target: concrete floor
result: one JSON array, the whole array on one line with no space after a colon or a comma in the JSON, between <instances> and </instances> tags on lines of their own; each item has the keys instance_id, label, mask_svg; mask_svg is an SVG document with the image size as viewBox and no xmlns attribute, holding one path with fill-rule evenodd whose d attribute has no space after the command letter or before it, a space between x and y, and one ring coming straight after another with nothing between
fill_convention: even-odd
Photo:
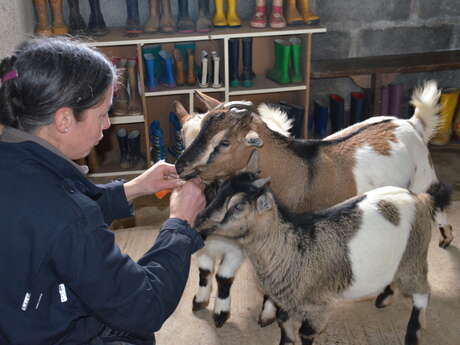
<instances>
[{"instance_id":1,"label":"concrete floor","mask_svg":"<svg viewBox=\"0 0 460 345\"><path fill-rule=\"evenodd\" d=\"M216 330L212 319L213 297L207 309L196 313L192 313L192 300L198 285L198 271L195 258L193 257L189 280L183 297L176 311L157 334L157 345L278 345L280 334L278 326L273 324L265 328L260 328L257 323L258 315L262 302L262 296L259 290L250 263L246 260L238 272L231 292L232 300L231 317L222 328ZM440 177L445 181L454 185L454 202L449 212L451 222L454 227L455 240L446 251L437 246L439 234L436 230L433 234L429 255L429 279L432 289L432 296L427 314L427 327L422 336L422 345L460 345L460 175L460 152L435 152L433 158ZM404 335L411 308L410 300L399 296L392 305L382 310L374 308L373 301L348 302L337 305L325 332L317 338L315 345L403 345ZM158 226L168 215L168 200L155 201L153 197L137 200L137 218L114 223L116 239L123 252L128 253L135 261L150 247L158 233ZM125 228L130 225L135 227Z\"/></svg>"}]
</instances>

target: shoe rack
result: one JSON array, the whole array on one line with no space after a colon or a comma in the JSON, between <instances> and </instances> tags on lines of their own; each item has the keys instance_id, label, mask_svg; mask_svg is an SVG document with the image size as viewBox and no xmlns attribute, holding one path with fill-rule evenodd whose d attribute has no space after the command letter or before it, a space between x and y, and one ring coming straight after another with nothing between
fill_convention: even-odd
<instances>
[{"instance_id":1,"label":"shoe rack","mask_svg":"<svg viewBox=\"0 0 460 345\"><path fill-rule=\"evenodd\" d=\"M143 111L142 115L132 115L111 117L112 126L106 134L104 140L89 157L91 171L89 176L98 177L137 174L152 163L147 164L142 169L132 170L120 169L116 134L117 128L123 127L129 130L139 130L141 134L141 146L147 162L151 162L149 135L149 124L154 120L159 120L164 131L165 147L169 141L168 113L174 110L173 101L179 101L192 113L196 108L194 94L196 90L209 94L213 97L223 101L238 100L249 100L255 103L287 101L305 106L305 116L303 134L307 134L310 77L311 71L311 50L313 34L327 32L323 26L309 26L289 27L281 29L256 29L243 24L240 28L214 28L210 33L170 34L159 33L134 37L126 37L124 28L112 28L106 36L92 38L89 44L96 47L110 58L137 58L139 89ZM142 56L142 48L146 45L161 44L163 49L171 51L177 42L195 42L195 62L199 62L199 54L202 49L209 51L216 50L221 57L221 88L199 88L198 83L194 86L181 86L173 88L160 87L151 93L146 91L144 80L144 60ZM279 84L267 78L266 73L274 65L274 39L292 36L300 38L302 43L302 53L301 62L303 73L303 81L289 84ZM253 69L256 76L251 87L230 87L229 76L229 40L246 38L253 37Z\"/></svg>"}]
</instances>

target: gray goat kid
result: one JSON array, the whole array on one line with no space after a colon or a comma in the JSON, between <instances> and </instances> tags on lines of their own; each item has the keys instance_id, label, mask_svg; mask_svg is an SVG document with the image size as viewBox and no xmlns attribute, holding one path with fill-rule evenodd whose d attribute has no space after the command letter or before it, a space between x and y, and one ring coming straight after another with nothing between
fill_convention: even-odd
<instances>
[{"instance_id":1,"label":"gray goat kid","mask_svg":"<svg viewBox=\"0 0 460 345\"><path fill-rule=\"evenodd\" d=\"M204 235L217 234L238 241L246 250L263 289L278 306L277 320L281 330L281 344L307 345L313 344L315 336L325 329L330 308L335 300L365 297L383 291L376 300L376 307L386 306L389 285L399 288L402 293L412 297L413 306L405 337L405 345L419 345L420 330L425 326L425 314L429 299L430 290L427 278L427 254L436 212L446 207L450 201L450 188L440 183L431 186L427 193L414 194L406 189L390 186L378 188L321 211L300 214L290 212L279 204L267 184L270 178L259 179L256 172L256 153L252 154L247 171L233 177L223 183L215 198L197 218L195 228Z\"/></svg>"},{"instance_id":2,"label":"gray goat kid","mask_svg":"<svg viewBox=\"0 0 460 345\"><path fill-rule=\"evenodd\" d=\"M260 160L261 177L272 176L271 187L280 201L295 212L313 211L328 207L351 197L381 186L391 185L406 188L416 193L423 192L438 181L427 146L438 125L439 97L440 93L435 82L427 82L424 87L415 91L411 102L415 108L413 116L408 120L385 116L373 117L349 127L322 140L299 140L286 135L289 125L277 110L264 106L258 108L259 114L250 111L250 103L238 102L223 103L201 93L197 93L208 109L207 114L189 115L182 106L176 106L176 111L183 124L184 137L187 148L176 163L176 169L182 178L189 178L198 175L207 183L231 176L244 167L252 150L258 149ZM224 249L223 262L231 261L231 265L223 265L217 275L219 292L215 308L215 320L221 320L215 324L222 325L229 316L230 306L230 287L242 256L226 255ZM209 279L216 256L202 255L198 261L200 269L200 286L196 301L203 301L204 306L209 300L210 286ZM445 212L438 212L437 221L441 234L440 246L446 248L454 238ZM271 323L275 317L273 305L266 300L258 322L263 326ZM237 247L233 246L234 253L239 253ZM230 260L233 256L239 260ZM224 270L229 266L232 270Z\"/></svg>"}]
</instances>

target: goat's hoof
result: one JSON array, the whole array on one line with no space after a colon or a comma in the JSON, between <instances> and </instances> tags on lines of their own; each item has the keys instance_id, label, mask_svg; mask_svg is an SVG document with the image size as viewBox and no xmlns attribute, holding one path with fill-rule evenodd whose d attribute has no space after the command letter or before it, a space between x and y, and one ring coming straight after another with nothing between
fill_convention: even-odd
<instances>
[{"instance_id":1,"label":"goat's hoof","mask_svg":"<svg viewBox=\"0 0 460 345\"><path fill-rule=\"evenodd\" d=\"M378 308L384 308L392 304L394 298L394 294L393 290L389 287L387 287L382 293L378 295L375 301L375 306Z\"/></svg>"},{"instance_id":2,"label":"goat's hoof","mask_svg":"<svg viewBox=\"0 0 460 345\"><path fill-rule=\"evenodd\" d=\"M194 312L202 310L207 308L208 304L209 304L209 300L208 300L201 302L197 302L196 299L196 295L193 299L193 305L192 309Z\"/></svg>"},{"instance_id":3,"label":"goat's hoof","mask_svg":"<svg viewBox=\"0 0 460 345\"><path fill-rule=\"evenodd\" d=\"M215 325L217 328L221 328L224 324L230 317L230 312L226 311L228 312L221 312L218 314L213 314L213 317Z\"/></svg>"},{"instance_id":4,"label":"goat's hoof","mask_svg":"<svg viewBox=\"0 0 460 345\"><path fill-rule=\"evenodd\" d=\"M275 318L266 318L268 319L259 318L258 322L259 326L263 328L264 327L271 325L275 320Z\"/></svg>"},{"instance_id":5,"label":"goat's hoof","mask_svg":"<svg viewBox=\"0 0 460 345\"><path fill-rule=\"evenodd\" d=\"M439 243L439 247L444 248L442 249L447 249L450 245L452 241L453 240L444 239L440 239Z\"/></svg>"}]
</instances>

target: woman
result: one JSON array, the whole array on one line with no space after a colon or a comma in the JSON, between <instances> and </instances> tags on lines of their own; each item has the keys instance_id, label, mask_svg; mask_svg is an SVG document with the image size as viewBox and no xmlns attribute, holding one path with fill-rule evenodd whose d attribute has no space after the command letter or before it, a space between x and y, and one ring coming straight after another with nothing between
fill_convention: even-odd
<instances>
[{"instance_id":1,"label":"woman","mask_svg":"<svg viewBox=\"0 0 460 345\"><path fill-rule=\"evenodd\" d=\"M154 334L177 307L187 280L191 255L203 245L201 238L191 227L197 214L205 205L200 181L185 182L178 179L173 165L162 162L156 164L141 175L127 183L116 181L103 186L91 184L73 160L85 157L103 136L102 131L110 126L108 115L116 81L116 70L103 55L82 43L59 38L40 38L23 43L13 56L3 59L0 64L0 123L4 126L0 141L0 273L0 344L67 344L154 344ZM153 193L166 188L173 188L170 204L170 217L162 226L157 240L137 263L121 253L107 227L114 219L131 215L130 201L139 196Z\"/></svg>"}]
</instances>

